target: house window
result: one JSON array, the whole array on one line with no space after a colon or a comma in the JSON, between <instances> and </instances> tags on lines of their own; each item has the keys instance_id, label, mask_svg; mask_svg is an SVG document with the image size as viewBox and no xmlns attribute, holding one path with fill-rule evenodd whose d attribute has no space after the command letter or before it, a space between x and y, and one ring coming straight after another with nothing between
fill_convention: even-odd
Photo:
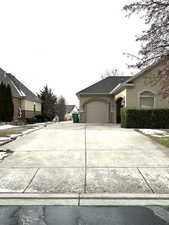
<instances>
[{"instance_id":1,"label":"house window","mask_svg":"<svg viewBox=\"0 0 169 225\"><path fill-rule=\"evenodd\" d=\"M145 91L141 93L140 96L140 104L141 108L152 108L154 105L154 94L153 93L148 91Z\"/></svg>"}]
</instances>

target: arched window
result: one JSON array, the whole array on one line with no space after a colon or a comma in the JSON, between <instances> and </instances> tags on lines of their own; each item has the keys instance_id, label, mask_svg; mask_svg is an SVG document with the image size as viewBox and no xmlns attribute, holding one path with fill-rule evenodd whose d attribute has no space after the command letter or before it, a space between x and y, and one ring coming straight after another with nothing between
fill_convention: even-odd
<instances>
[{"instance_id":1,"label":"arched window","mask_svg":"<svg viewBox=\"0 0 169 225\"><path fill-rule=\"evenodd\" d=\"M140 96L140 107L143 108L152 108L154 105L154 94L152 92L148 91L145 91L141 93Z\"/></svg>"}]
</instances>

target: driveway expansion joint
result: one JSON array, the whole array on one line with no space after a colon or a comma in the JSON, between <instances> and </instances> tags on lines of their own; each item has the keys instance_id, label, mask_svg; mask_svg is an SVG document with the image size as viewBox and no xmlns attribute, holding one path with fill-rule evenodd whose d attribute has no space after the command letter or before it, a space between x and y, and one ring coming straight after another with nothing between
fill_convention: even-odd
<instances>
[{"instance_id":1,"label":"driveway expansion joint","mask_svg":"<svg viewBox=\"0 0 169 225\"><path fill-rule=\"evenodd\" d=\"M33 176L24 190L23 192L24 194L29 187L33 181L35 177L39 170L39 169L38 167Z\"/></svg>"},{"instance_id":2,"label":"driveway expansion joint","mask_svg":"<svg viewBox=\"0 0 169 225\"><path fill-rule=\"evenodd\" d=\"M87 189L87 145L86 132L86 126L85 124L84 130L85 134L84 132L85 144L85 173L84 186L84 193L86 193Z\"/></svg>"},{"instance_id":3,"label":"driveway expansion joint","mask_svg":"<svg viewBox=\"0 0 169 225\"><path fill-rule=\"evenodd\" d=\"M141 172L139 168L137 168L138 171L142 177L148 187L151 191L152 193L156 193L154 191L144 176Z\"/></svg>"}]
</instances>

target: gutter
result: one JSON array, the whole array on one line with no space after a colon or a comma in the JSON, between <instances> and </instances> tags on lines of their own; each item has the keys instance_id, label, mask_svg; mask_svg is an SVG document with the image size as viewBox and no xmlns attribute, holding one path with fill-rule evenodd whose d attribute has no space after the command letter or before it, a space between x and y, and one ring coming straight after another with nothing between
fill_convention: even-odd
<instances>
[{"instance_id":1,"label":"gutter","mask_svg":"<svg viewBox=\"0 0 169 225\"><path fill-rule=\"evenodd\" d=\"M133 84L129 84L125 82L124 83L118 84L113 90L108 93L86 93L78 94L77 97L83 96L96 95L110 95L114 94L118 91L119 91L124 88L127 87L132 87L135 85ZM128 83L128 80L127 81Z\"/></svg>"},{"instance_id":2,"label":"gutter","mask_svg":"<svg viewBox=\"0 0 169 225\"><path fill-rule=\"evenodd\" d=\"M110 95L110 93L83 93L81 94L77 94L78 98L79 96L88 95Z\"/></svg>"},{"instance_id":3,"label":"gutter","mask_svg":"<svg viewBox=\"0 0 169 225\"><path fill-rule=\"evenodd\" d=\"M124 88L129 87L134 87L134 84L129 84L127 83L128 81L125 82L120 84L113 89L110 93L110 94L114 94L119 91L120 91Z\"/></svg>"}]
</instances>

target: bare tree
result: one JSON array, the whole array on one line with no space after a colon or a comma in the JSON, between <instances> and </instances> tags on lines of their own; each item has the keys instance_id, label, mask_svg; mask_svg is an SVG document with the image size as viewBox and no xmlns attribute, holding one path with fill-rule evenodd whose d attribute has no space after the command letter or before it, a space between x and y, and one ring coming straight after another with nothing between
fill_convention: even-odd
<instances>
[{"instance_id":1,"label":"bare tree","mask_svg":"<svg viewBox=\"0 0 169 225\"><path fill-rule=\"evenodd\" d=\"M113 68L111 72L112 76L123 76L123 72L119 71L119 69L115 68Z\"/></svg>"},{"instance_id":2,"label":"bare tree","mask_svg":"<svg viewBox=\"0 0 169 225\"><path fill-rule=\"evenodd\" d=\"M101 75L101 79L105 79L106 77L113 76L121 76L124 74L118 70L120 69L114 68L110 71L106 70L105 74Z\"/></svg>"},{"instance_id":3,"label":"bare tree","mask_svg":"<svg viewBox=\"0 0 169 225\"><path fill-rule=\"evenodd\" d=\"M64 121L65 116L66 112L66 102L64 97L62 96L60 96L59 100L58 98L57 107L57 115L59 116L59 120L61 121Z\"/></svg>"},{"instance_id":4,"label":"bare tree","mask_svg":"<svg viewBox=\"0 0 169 225\"><path fill-rule=\"evenodd\" d=\"M123 9L126 11L126 16L129 17L133 14L137 14L141 13L142 18L146 21L144 23L148 25L148 29L142 32L142 34L138 37L137 37L136 41L140 41L142 43L141 48L139 52L139 59L137 56L137 63L128 66L137 68L142 69L154 63L156 63L160 60L163 60L164 64L162 68L159 72L155 78L155 83L161 82L161 90L159 90L159 94L165 98L169 96L169 65L168 61L169 55L169 0L140 0L132 3L128 5L125 5ZM129 57L134 55L128 54Z\"/></svg>"}]
</instances>

